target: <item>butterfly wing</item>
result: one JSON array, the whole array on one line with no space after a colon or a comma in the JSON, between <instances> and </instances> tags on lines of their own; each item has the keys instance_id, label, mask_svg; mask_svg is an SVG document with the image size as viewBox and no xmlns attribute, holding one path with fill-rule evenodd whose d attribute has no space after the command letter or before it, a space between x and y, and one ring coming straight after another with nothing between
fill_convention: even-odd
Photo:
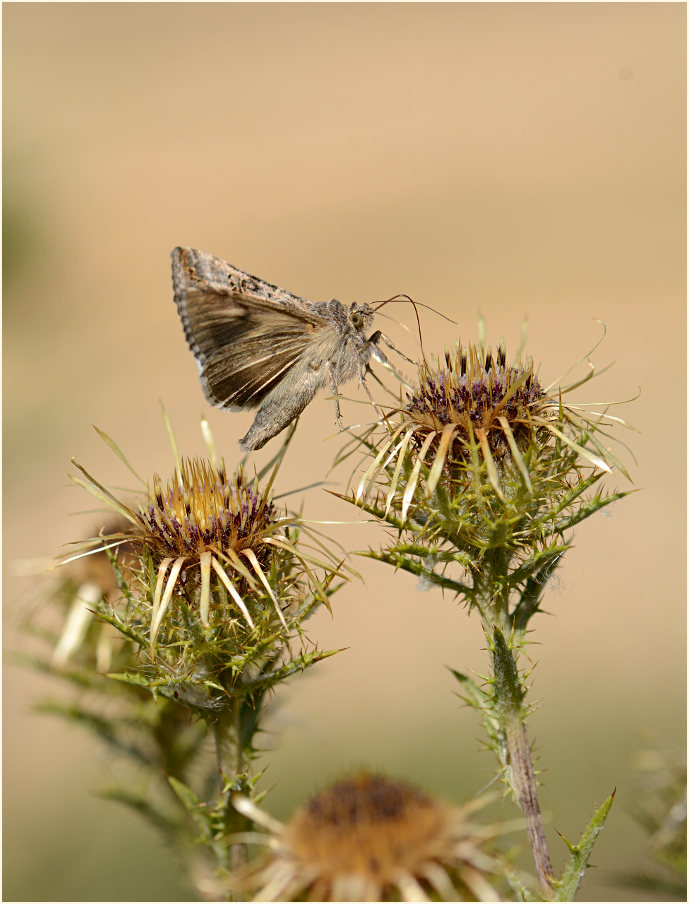
<instances>
[{"instance_id":1,"label":"butterfly wing","mask_svg":"<svg viewBox=\"0 0 689 904\"><path fill-rule=\"evenodd\" d=\"M213 256L187 248L177 248L172 252L175 299L188 343L196 359L205 396L211 405L227 409L256 406L277 386L297 363L313 341L332 329L329 323L314 311L309 302L239 270Z\"/></svg>"}]
</instances>

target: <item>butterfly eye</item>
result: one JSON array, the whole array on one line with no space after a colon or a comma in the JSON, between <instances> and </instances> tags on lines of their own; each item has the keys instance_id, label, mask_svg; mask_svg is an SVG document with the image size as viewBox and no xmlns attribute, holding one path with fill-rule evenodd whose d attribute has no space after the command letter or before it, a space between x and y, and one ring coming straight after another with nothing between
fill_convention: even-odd
<instances>
[{"instance_id":1,"label":"butterfly eye","mask_svg":"<svg viewBox=\"0 0 689 904\"><path fill-rule=\"evenodd\" d=\"M364 323L364 317L359 311L355 311L350 314L350 320L354 327L358 329L363 327Z\"/></svg>"}]
</instances>

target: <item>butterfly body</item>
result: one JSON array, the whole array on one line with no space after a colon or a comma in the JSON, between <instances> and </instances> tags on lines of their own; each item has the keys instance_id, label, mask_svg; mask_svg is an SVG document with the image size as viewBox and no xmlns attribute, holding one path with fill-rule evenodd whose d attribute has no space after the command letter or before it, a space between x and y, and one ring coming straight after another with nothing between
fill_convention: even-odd
<instances>
[{"instance_id":1,"label":"butterfly body","mask_svg":"<svg viewBox=\"0 0 689 904\"><path fill-rule=\"evenodd\" d=\"M357 376L365 388L364 375L371 356L387 365L385 357L376 344L381 335L379 331L366 338L373 321L373 308L365 304L353 304L348 308L335 299L325 302L311 303L201 251L178 247L172 253L175 299L186 337L198 365L204 395L210 404L229 411L259 406L252 427L239 443L245 451L258 449L289 425L306 407L319 389L330 388L335 396L336 417L339 425L338 386Z\"/></svg>"}]
</instances>

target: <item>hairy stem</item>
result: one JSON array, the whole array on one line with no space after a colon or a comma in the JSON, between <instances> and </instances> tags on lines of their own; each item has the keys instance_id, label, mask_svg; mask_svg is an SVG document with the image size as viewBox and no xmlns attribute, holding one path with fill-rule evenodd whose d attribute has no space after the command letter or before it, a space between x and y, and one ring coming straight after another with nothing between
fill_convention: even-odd
<instances>
[{"instance_id":1,"label":"hairy stem","mask_svg":"<svg viewBox=\"0 0 689 904\"><path fill-rule=\"evenodd\" d=\"M504 741L505 749L502 757L513 793L525 819L527 832L539 880L547 899L552 898L554 874L546 839L537 794L537 787L525 725L524 688L513 652L499 627L493 626L489 639L492 651L494 679L494 709Z\"/></svg>"},{"instance_id":2,"label":"hairy stem","mask_svg":"<svg viewBox=\"0 0 689 904\"><path fill-rule=\"evenodd\" d=\"M537 787L533 769L529 744L524 724L518 719L511 719L505 727L505 736L512 783L517 801L526 822L526 829L538 877L547 899L552 898L554 874L546 839L537 794Z\"/></svg>"},{"instance_id":3,"label":"hairy stem","mask_svg":"<svg viewBox=\"0 0 689 904\"><path fill-rule=\"evenodd\" d=\"M247 767L247 763L244 754L241 724L241 698L237 697L233 701L231 707L219 714L213 726L215 742L217 767L223 783L229 779L234 783L242 777ZM248 856L246 844L232 844L229 849L229 864L220 861L222 865L228 865L233 872L247 862Z\"/></svg>"}]
</instances>

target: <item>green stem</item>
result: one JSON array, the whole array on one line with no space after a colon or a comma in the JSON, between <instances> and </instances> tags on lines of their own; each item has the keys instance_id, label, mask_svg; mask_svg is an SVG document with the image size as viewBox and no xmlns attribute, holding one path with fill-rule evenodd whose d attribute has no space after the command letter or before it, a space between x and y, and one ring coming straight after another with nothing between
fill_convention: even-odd
<instances>
[{"instance_id":1,"label":"green stem","mask_svg":"<svg viewBox=\"0 0 689 904\"><path fill-rule=\"evenodd\" d=\"M241 725L241 709L243 701L238 695L233 701L231 707L219 714L213 726L215 741L217 766L223 783L230 778L235 785L239 777L243 776L248 766L244 754ZM233 872L246 864L248 857L246 844L231 844L229 852L229 866Z\"/></svg>"},{"instance_id":2,"label":"green stem","mask_svg":"<svg viewBox=\"0 0 689 904\"><path fill-rule=\"evenodd\" d=\"M494 688L494 711L499 723L505 746L503 758L509 783L526 822L526 828L538 877L547 899L552 899L554 874L546 839L537 794L537 787L525 725L524 689L513 653L501 629L494 625L491 632L487 633L493 656Z\"/></svg>"},{"instance_id":3,"label":"green stem","mask_svg":"<svg viewBox=\"0 0 689 904\"><path fill-rule=\"evenodd\" d=\"M229 708L220 712L213 724L217 768L222 777L234 777L241 773L241 746L239 742L239 715L238 710L239 702L236 698Z\"/></svg>"}]
</instances>

